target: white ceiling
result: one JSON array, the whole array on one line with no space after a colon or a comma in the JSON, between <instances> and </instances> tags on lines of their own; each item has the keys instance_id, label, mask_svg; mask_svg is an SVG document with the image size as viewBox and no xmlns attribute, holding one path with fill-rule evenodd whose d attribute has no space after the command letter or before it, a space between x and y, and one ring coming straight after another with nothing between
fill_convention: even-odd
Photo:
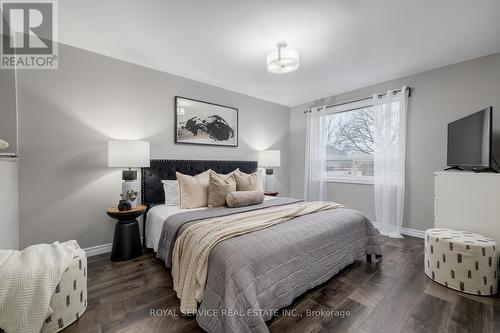
<instances>
[{"instance_id":1,"label":"white ceiling","mask_svg":"<svg viewBox=\"0 0 500 333\"><path fill-rule=\"evenodd\" d=\"M286 0L194 0L190 1L172 0L65 0L59 2L59 40L64 43L134 63L186 77L285 105L291 106L391 79L485 55L500 52L500 0L494 0ZM300 51L301 67L295 72L283 75L269 74L266 70L265 58L279 40L287 40L289 47Z\"/></svg>"}]
</instances>

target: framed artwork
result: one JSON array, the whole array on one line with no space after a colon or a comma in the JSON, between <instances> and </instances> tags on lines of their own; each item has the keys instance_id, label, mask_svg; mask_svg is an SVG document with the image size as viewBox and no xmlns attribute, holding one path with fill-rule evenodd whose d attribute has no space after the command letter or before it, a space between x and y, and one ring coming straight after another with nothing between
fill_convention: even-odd
<instances>
[{"instance_id":1,"label":"framed artwork","mask_svg":"<svg viewBox=\"0 0 500 333\"><path fill-rule=\"evenodd\" d=\"M177 96L175 98L175 143L207 145L238 147L238 109L236 108L188 98Z\"/></svg>"}]
</instances>

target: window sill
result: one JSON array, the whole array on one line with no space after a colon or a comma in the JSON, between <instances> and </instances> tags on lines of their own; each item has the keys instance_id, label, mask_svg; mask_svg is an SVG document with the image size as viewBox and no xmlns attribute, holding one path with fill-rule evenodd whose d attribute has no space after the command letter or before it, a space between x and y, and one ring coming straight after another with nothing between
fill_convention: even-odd
<instances>
[{"instance_id":1,"label":"window sill","mask_svg":"<svg viewBox=\"0 0 500 333\"><path fill-rule=\"evenodd\" d=\"M18 161L18 157L17 156L3 155L0 154L0 161L12 162L16 162Z\"/></svg>"},{"instance_id":2,"label":"window sill","mask_svg":"<svg viewBox=\"0 0 500 333\"><path fill-rule=\"evenodd\" d=\"M373 185L374 183L374 179L365 179L357 178L339 177L328 177L326 182L337 183L345 183L358 184Z\"/></svg>"}]
</instances>

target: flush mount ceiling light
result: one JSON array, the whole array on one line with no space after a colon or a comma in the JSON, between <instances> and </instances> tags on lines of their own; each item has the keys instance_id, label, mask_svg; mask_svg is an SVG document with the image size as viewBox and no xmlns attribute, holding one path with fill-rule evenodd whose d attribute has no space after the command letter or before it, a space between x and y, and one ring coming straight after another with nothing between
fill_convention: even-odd
<instances>
[{"instance_id":1,"label":"flush mount ceiling light","mask_svg":"<svg viewBox=\"0 0 500 333\"><path fill-rule=\"evenodd\" d=\"M277 43L277 50L273 51L267 55L267 70L271 73L280 74L289 73L295 71L299 66L299 55L297 51L291 49L287 49L287 43L283 41Z\"/></svg>"}]
</instances>

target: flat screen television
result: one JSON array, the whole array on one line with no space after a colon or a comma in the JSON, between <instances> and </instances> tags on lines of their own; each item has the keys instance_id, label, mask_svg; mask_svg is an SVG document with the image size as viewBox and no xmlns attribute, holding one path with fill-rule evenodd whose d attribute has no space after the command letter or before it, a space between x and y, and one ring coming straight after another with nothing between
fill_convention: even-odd
<instances>
[{"instance_id":1,"label":"flat screen television","mask_svg":"<svg viewBox=\"0 0 500 333\"><path fill-rule=\"evenodd\" d=\"M447 165L459 169L471 169L475 170L483 168L491 168L492 152L492 119L493 107L487 108L462 118L448 124L448 140Z\"/></svg>"}]
</instances>

